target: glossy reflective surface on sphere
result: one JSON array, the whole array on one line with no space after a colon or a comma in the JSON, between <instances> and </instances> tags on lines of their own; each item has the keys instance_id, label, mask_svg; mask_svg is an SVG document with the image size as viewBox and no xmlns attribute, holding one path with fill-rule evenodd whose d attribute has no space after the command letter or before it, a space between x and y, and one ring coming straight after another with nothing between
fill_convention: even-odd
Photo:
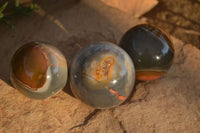
<instances>
[{"instance_id":1,"label":"glossy reflective surface on sphere","mask_svg":"<svg viewBox=\"0 0 200 133\"><path fill-rule=\"evenodd\" d=\"M87 104L95 108L107 108L119 105L120 104L127 99L131 92L132 91L135 79L135 70L131 59L125 51L119 47L109 43L97 43L88 46L84 48L76 55L71 64L70 73L70 83L73 94L82 101Z\"/></svg>"},{"instance_id":2,"label":"glossy reflective surface on sphere","mask_svg":"<svg viewBox=\"0 0 200 133\"><path fill-rule=\"evenodd\" d=\"M172 42L169 39L165 32L158 28L157 27L146 24L142 24L134 27L125 33L120 42L120 47L121 47L129 54L133 61L135 66L136 72L136 79L139 80L144 81L149 80L153 80L157 79L166 73L172 64L172 63L174 56L174 50Z\"/></svg>"},{"instance_id":3,"label":"glossy reflective surface on sphere","mask_svg":"<svg viewBox=\"0 0 200 133\"><path fill-rule=\"evenodd\" d=\"M67 65L65 58L61 52L57 49L55 47L38 42L33 42L26 44L19 48L15 53L12 58L11 62L11 66L10 77L13 84L19 91L30 98L37 99L44 99L49 97L55 94L65 86L67 79L68 74Z\"/></svg>"}]
</instances>

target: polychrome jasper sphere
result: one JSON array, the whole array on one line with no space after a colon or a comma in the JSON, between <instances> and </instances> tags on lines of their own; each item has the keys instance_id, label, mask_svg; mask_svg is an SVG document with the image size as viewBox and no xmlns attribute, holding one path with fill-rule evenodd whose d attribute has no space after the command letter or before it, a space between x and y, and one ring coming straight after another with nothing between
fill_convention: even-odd
<instances>
[{"instance_id":1,"label":"polychrome jasper sphere","mask_svg":"<svg viewBox=\"0 0 200 133\"><path fill-rule=\"evenodd\" d=\"M79 99L83 102L95 108L107 108L116 106L120 104L126 100L132 91L135 80L135 71L134 66L128 54L122 49L113 44L109 43L98 43L87 46L81 50L79 52L72 61L70 69L70 84L73 94Z\"/></svg>"},{"instance_id":2,"label":"polychrome jasper sphere","mask_svg":"<svg viewBox=\"0 0 200 133\"><path fill-rule=\"evenodd\" d=\"M16 88L25 95L30 98L37 99L44 99L49 97L55 94L59 91L65 86L68 76L67 62L66 62L65 58L61 52L56 48L50 45L45 44L40 42L32 42L24 45L17 50L12 58L11 63L10 77L12 82L15 87Z\"/></svg>"},{"instance_id":3,"label":"polychrome jasper sphere","mask_svg":"<svg viewBox=\"0 0 200 133\"><path fill-rule=\"evenodd\" d=\"M134 27L127 31L122 38L120 42L120 47L121 47L129 54L133 61L135 67L136 73L136 79L139 80L144 81L153 80L157 79L165 74L169 69L172 64L172 63L174 56L174 48L172 43L167 35L164 31L157 27L146 24L142 24Z\"/></svg>"}]
</instances>

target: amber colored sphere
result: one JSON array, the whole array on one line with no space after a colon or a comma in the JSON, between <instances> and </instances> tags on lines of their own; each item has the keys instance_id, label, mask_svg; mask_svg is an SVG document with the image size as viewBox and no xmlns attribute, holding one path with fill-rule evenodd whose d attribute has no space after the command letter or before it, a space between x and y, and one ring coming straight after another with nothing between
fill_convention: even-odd
<instances>
[{"instance_id":1,"label":"amber colored sphere","mask_svg":"<svg viewBox=\"0 0 200 133\"><path fill-rule=\"evenodd\" d=\"M67 63L63 54L56 48L50 45L45 44L40 42L31 42L24 45L17 50L13 56L11 62L10 77L12 82L15 87L16 88L25 95L30 98L37 99L44 99L49 97L55 94L64 87L67 81L68 70L67 67Z\"/></svg>"},{"instance_id":2,"label":"amber colored sphere","mask_svg":"<svg viewBox=\"0 0 200 133\"><path fill-rule=\"evenodd\" d=\"M173 62L174 54L174 49L172 41L169 38L165 32L161 29L157 27L151 25L145 24L141 24L132 28L125 33L122 38L119 45L130 55L134 64L136 72L136 80L144 81L155 80L159 78L165 74L169 69L171 66Z\"/></svg>"},{"instance_id":3,"label":"amber colored sphere","mask_svg":"<svg viewBox=\"0 0 200 133\"><path fill-rule=\"evenodd\" d=\"M129 96L132 91L135 80L135 70L131 59L127 53L122 49L114 44L108 43L96 43L91 45L87 46L79 51L72 61L70 68L70 83L71 89L74 95L83 102L95 108L99 108L100 109L104 108L108 108L116 106L124 102Z\"/></svg>"}]
</instances>

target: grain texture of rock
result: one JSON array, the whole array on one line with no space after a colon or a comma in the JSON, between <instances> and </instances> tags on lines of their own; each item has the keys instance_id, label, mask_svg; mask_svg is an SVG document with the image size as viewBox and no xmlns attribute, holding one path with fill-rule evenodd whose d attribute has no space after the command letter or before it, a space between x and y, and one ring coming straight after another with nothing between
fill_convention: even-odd
<instances>
[{"instance_id":1,"label":"grain texture of rock","mask_svg":"<svg viewBox=\"0 0 200 133\"><path fill-rule=\"evenodd\" d=\"M97 0L91 0L73 1L70 5L65 1L60 1L62 4L55 4L55 1L38 1L37 4L43 9L44 17L34 13L32 17L15 19L17 32L15 33L0 23L0 38L1 42L0 55L1 66L0 73L0 132L30 133L47 132L57 132L61 133L68 132L107 132L112 133L135 132L163 132L167 133L192 132L196 133L200 132L200 73L200 51L191 45L185 44L179 40L172 38L175 48L175 60L169 72L163 77L155 81L138 83L135 88L135 92L130 99L120 106L109 110L95 110L77 100L69 94L69 86L66 86L64 90L55 96L45 100L37 101L29 99L20 94L17 90L10 86L9 75L9 62L16 49L26 42L37 40L50 42L64 53L65 57L70 61L73 56L83 47L88 44L100 41L109 41L114 43L118 43L122 34L130 28L141 22L132 16L109 7ZM58 21L67 30L64 30L58 25Z\"/></svg>"}]
</instances>

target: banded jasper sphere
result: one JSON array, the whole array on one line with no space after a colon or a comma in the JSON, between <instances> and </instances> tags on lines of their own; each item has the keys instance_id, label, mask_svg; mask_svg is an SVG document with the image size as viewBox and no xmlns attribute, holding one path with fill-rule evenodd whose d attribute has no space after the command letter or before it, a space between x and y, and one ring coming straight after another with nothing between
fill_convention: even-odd
<instances>
[{"instance_id":1,"label":"banded jasper sphere","mask_svg":"<svg viewBox=\"0 0 200 133\"><path fill-rule=\"evenodd\" d=\"M15 87L16 88L25 95L30 98L37 99L44 99L49 97L55 94L65 86L67 80L68 72L67 67L67 63L64 56L63 55L58 49L52 46L43 43L37 42L33 42L26 44L19 48L16 52L12 58L11 62L11 66L10 77L12 82Z\"/></svg>"},{"instance_id":2,"label":"banded jasper sphere","mask_svg":"<svg viewBox=\"0 0 200 133\"><path fill-rule=\"evenodd\" d=\"M72 61L70 71L70 84L73 94L79 99L85 103L95 108L108 108L116 106L120 104L126 100L132 91L135 80L135 70L131 59L127 53L121 48L109 43L97 43L88 46L84 48L76 55Z\"/></svg>"},{"instance_id":3,"label":"banded jasper sphere","mask_svg":"<svg viewBox=\"0 0 200 133\"><path fill-rule=\"evenodd\" d=\"M166 73L172 64L172 63L174 56L174 50L172 42L170 40L165 32L157 27L146 24L142 24L134 27L125 33L120 42L120 47L121 47L129 54L133 61L136 71L136 79L138 80L145 81L158 79Z\"/></svg>"}]
</instances>

